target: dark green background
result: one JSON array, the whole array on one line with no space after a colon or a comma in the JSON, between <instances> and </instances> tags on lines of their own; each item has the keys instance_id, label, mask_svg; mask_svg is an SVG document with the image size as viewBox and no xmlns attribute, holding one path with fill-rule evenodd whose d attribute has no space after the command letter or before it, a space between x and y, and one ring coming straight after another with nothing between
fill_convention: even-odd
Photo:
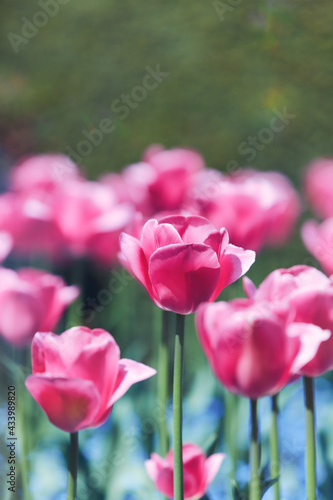
<instances>
[{"instance_id":1,"label":"dark green background","mask_svg":"<svg viewBox=\"0 0 333 500\"><path fill-rule=\"evenodd\" d=\"M197 0L144 2L127 0L121 2L101 0L69 0L28 43L19 45L19 52L15 53L8 38L10 32L21 35L24 17L30 20L41 8L37 1L5 0L0 4L0 17L2 25L0 96L1 111L0 140L3 147L16 157L26 152L65 151L68 145L74 148L83 137L82 129L97 126L102 117L112 118L111 102L141 84L147 64L154 68L158 65L170 75L123 121L114 115L116 128L82 163L91 179L108 170L118 170L128 163L138 160L145 147L152 142L160 142L169 147L180 145L192 146L202 152L209 165L223 170L230 160L246 164L246 157L238 152L239 144L268 125L274 108L281 110L285 107L297 117L257 155L252 165L262 169L279 169L286 173L298 184L300 176L300 168L313 157L332 154L332 131L333 43L332 39L333 11L330 1L240 1L238 6L232 7L232 0L223 3L229 7L221 21L212 1Z\"/></svg>"}]
</instances>

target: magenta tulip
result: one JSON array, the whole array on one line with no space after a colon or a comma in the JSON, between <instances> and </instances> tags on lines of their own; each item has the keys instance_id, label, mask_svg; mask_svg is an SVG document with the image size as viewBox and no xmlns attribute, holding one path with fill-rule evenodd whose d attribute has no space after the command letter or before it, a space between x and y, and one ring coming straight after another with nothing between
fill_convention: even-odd
<instances>
[{"instance_id":1,"label":"magenta tulip","mask_svg":"<svg viewBox=\"0 0 333 500\"><path fill-rule=\"evenodd\" d=\"M166 211L170 212L180 209L194 181L195 174L205 167L203 158L195 151L183 148L164 150L162 146L154 145L145 151L142 161L126 167L120 175L110 174L102 177L101 181L108 184L119 192L122 200L132 202L138 211L149 217L155 216L157 212Z\"/></svg>"},{"instance_id":2,"label":"magenta tulip","mask_svg":"<svg viewBox=\"0 0 333 500\"><path fill-rule=\"evenodd\" d=\"M62 278L32 268L22 269L17 272L0 267L0 335L13 345L20 347L30 343L36 331L41 330L46 331L55 328L67 306L76 299L79 293L78 288L74 286L66 287Z\"/></svg>"},{"instance_id":3,"label":"magenta tulip","mask_svg":"<svg viewBox=\"0 0 333 500\"><path fill-rule=\"evenodd\" d=\"M215 375L230 391L253 399L278 393L289 381L302 374L304 367L311 363L316 363L316 359L332 340L331 330L325 322L311 324L310 317L304 319L297 309L302 300L297 297L313 297L314 290L318 293L327 289L329 281L327 277L315 269L305 266L296 266L289 269L279 269L270 274L257 289L248 278L244 278L244 287L249 299L237 299L228 303L222 302L202 305L197 314L196 325L201 344ZM315 307L313 303L311 311Z\"/></svg>"},{"instance_id":4,"label":"magenta tulip","mask_svg":"<svg viewBox=\"0 0 333 500\"><path fill-rule=\"evenodd\" d=\"M219 172L212 170L208 170L198 173L197 182L189 195L186 206L190 210L195 210L201 215L209 219L217 228L224 227L228 230L231 243L258 251L265 245L277 246L285 243L291 235L300 212L300 203L298 195L288 179L278 172L259 172L249 169L239 169L236 175L224 176Z\"/></svg>"},{"instance_id":5,"label":"magenta tulip","mask_svg":"<svg viewBox=\"0 0 333 500\"><path fill-rule=\"evenodd\" d=\"M29 191L36 188L51 191L57 186L70 180L80 177L79 169L72 161L72 160L64 155L58 154L41 154L24 158L16 165L12 168L10 179L10 187L15 191Z\"/></svg>"},{"instance_id":6,"label":"magenta tulip","mask_svg":"<svg viewBox=\"0 0 333 500\"><path fill-rule=\"evenodd\" d=\"M301 236L304 244L307 249L318 261L322 267L329 275L333 273L333 216L320 224L314 220L309 220L305 222L301 229Z\"/></svg>"},{"instance_id":7,"label":"magenta tulip","mask_svg":"<svg viewBox=\"0 0 333 500\"><path fill-rule=\"evenodd\" d=\"M119 247L119 236L121 232L129 228L134 218L134 212L131 205L123 203L118 203L116 195L112 189L105 185L96 182L80 181L69 182L58 192L56 218L57 226L71 253L75 256L87 256L97 261L103 265L109 266L115 263Z\"/></svg>"},{"instance_id":8,"label":"magenta tulip","mask_svg":"<svg viewBox=\"0 0 333 500\"><path fill-rule=\"evenodd\" d=\"M196 500L202 497L206 492L208 487L215 477L226 455L220 453L214 454L207 458L203 451L197 445L191 444L184 444L183 449L184 497L185 500ZM165 459L154 453L151 455L151 459L145 462L146 469L157 490L169 498L174 498L173 479L173 471L174 467L173 452L171 449Z\"/></svg>"},{"instance_id":9,"label":"magenta tulip","mask_svg":"<svg viewBox=\"0 0 333 500\"><path fill-rule=\"evenodd\" d=\"M269 301L277 307L284 305L286 308L291 295L300 289L304 290L313 289L324 289L330 282L329 278L318 270L310 266L302 265L297 265L290 268L284 269L276 269L267 276L257 289L250 279L245 277L243 281L245 292L248 298L259 300Z\"/></svg>"},{"instance_id":10,"label":"magenta tulip","mask_svg":"<svg viewBox=\"0 0 333 500\"><path fill-rule=\"evenodd\" d=\"M54 194L41 190L32 190L18 193L10 192L0 195L0 231L8 232L12 239L13 245L13 252L26 256L39 255L46 255L52 259L57 260L62 259L64 252L64 242L58 229L55 223L55 211Z\"/></svg>"},{"instance_id":11,"label":"magenta tulip","mask_svg":"<svg viewBox=\"0 0 333 500\"><path fill-rule=\"evenodd\" d=\"M310 164L307 169L304 180L306 195L310 206L317 215L323 219L333 217L333 196L331 187L333 183L333 158L319 158Z\"/></svg>"},{"instance_id":12,"label":"magenta tulip","mask_svg":"<svg viewBox=\"0 0 333 500\"><path fill-rule=\"evenodd\" d=\"M149 220L143 228L140 240L124 233L121 236L121 261L129 271L147 290L154 303L160 308L182 314L189 314L195 311L202 302L213 301L225 287L236 280L246 272L255 260L254 252L228 244L228 233L224 228L219 231L206 219L196 216L170 216L158 221L154 219Z\"/></svg>"},{"instance_id":13,"label":"magenta tulip","mask_svg":"<svg viewBox=\"0 0 333 500\"><path fill-rule=\"evenodd\" d=\"M44 411L52 424L67 432L73 433L83 429L99 426L104 423L109 416L114 403L123 396L134 383L144 380L155 374L155 370L140 363L127 359L120 359L120 353L119 348L112 336L104 330L100 329L91 330L84 327L74 327L59 336L52 333L36 333L32 343L32 374L26 380L26 388Z\"/></svg>"},{"instance_id":14,"label":"magenta tulip","mask_svg":"<svg viewBox=\"0 0 333 500\"><path fill-rule=\"evenodd\" d=\"M244 278L244 287L248 295L257 301L267 300L273 305L276 311L289 310L288 323L288 331L295 337L299 337L301 342L305 345L305 349L313 350L313 355L309 357L305 356L293 369L295 373L299 375L318 376L333 368L333 320L332 316L333 304L333 289L332 280L328 278L320 271L312 267L299 265L286 269L279 269L272 272L257 289L248 278Z\"/></svg>"}]
</instances>

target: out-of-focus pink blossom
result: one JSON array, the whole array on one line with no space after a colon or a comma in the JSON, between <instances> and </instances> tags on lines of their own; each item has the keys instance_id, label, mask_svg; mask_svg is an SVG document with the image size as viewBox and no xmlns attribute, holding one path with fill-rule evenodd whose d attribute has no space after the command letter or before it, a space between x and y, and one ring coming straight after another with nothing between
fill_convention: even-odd
<instances>
[{"instance_id":1,"label":"out-of-focus pink blossom","mask_svg":"<svg viewBox=\"0 0 333 500\"><path fill-rule=\"evenodd\" d=\"M102 177L101 181L108 184L117 189L122 199L126 199L126 192L129 200L135 205L135 207L149 217L160 211L173 211L181 208L187 194L193 183L195 174L205 167L203 158L196 151L183 148L176 148L165 151L161 145L152 145L145 152L143 156L143 161L130 165L123 170L121 177L110 174Z\"/></svg>"},{"instance_id":2,"label":"out-of-focus pink blossom","mask_svg":"<svg viewBox=\"0 0 333 500\"><path fill-rule=\"evenodd\" d=\"M22 269L17 272L9 269L0 268L0 335L14 346L24 346L30 343L37 330L46 331L55 328L67 306L77 298L79 291L75 286L66 286L62 278L31 268Z\"/></svg>"},{"instance_id":3,"label":"out-of-focus pink blossom","mask_svg":"<svg viewBox=\"0 0 333 500\"><path fill-rule=\"evenodd\" d=\"M319 223L314 220L309 220L304 223L301 229L301 236L304 244L307 249L318 261L327 274L333 274L333 217L329 218L321 223Z\"/></svg>"},{"instance_id":4,"label":"out-of-focus pink blossom","mask_svg":"<svg viewBox=\"0 0 333 500\"><path fill-rule=\"evenodd\" d=\"M141 240L124 233L121 236L121 262L129 271L147 290L151 298L158 307L182 314L188 314L194 312L202 302L214 300L226 286L235 281L247 271L255 260L255 255L253 251L243 249L229 244L227 231L223 228L219 231L206 219L196 216L170 216L160 220L150 219L142 229Z\"/></svg>"},{"instance_id":5,"label":"out-of-focus pink blossom","mask_svg":"<svg viewBox=\"0 0 333 500\"><path fill-rule=\"evenodd\" d=\"M76 256L88 256L104 265L110 265L114 263L119 249L119 236L121 232L129 228L134 219L133 207L126 203L118 203L114 191L109 187L100 183L84 181L75 181L67 183L58 193L56 201L57 205L56 222L60 232L72 254Z\"/></svg>"},{"instance_id":6,"label":"out-of-focus pink blossom","mask_svg":"<svg viewBox=\"0 0 333 500\"><path fill-rule=\"evenodd\" d=\"M201 344L213 371L220 382L230 391L253 399L278 393L299 371L302 366L314 358L321 342L325 341L330 336L329 332L318 331L314 332L305 326L302 332L295 330L295 324L290 322L289 309L280 307L276 308L274 303L266 301L257 301L249 299L240 299L229 302L219 302L201 306L196 317L196 325Z\"/></svg>"},{"instance_id":7,"label":"out-of-focus pink blossom","mask_svg":"<svg viewBox=\"0 0 333 500\"><path fill-rule=\"evenodd\" d=\"M252 249L257 251L265 245L280 245L286 242L291 235L300 211L300 200L295 190L287 178L278 172L260 172L250 169L241 169L233 176L224 176L215 170L208 170L198 174L196 184L188 196L186 207L209 219L217 228L226 227L230 236L230 240L233 244Z\"/></svg>"},{"instance_id":8,"label":"out-of-focus pink blossom","mask_svg":"<svg viewBox=\"0 0 333 500\"><path fill-rule=\"evenodd\" d=\"M191 444L185 444L183 447L183 463L184 485L184 500L198 500L204 495L217 473L226 455L220 453L214 454L207 458L204 452L197 445ZM173 476L174 466L173 451L170 450L165 459L153 452L150 459L145 462L146 469L157 490L169 498L174 498Z\"/></svg>"},{"instance_id":9,"label":"out-of-focus pink blossom","mask_svg":"<svg viewBox=\"0 0 333 500\"><path fill-rule=\"evenodd\" d=\"M71 159L64 155L58 154L41 154L24 158L16 165L12 168L10 179L10 188L16 191L28 191L32 189L40 188L49 191L59 185L80 177L80 173L78 167L73 163Z\"/></svg>"},{"instance_id":10,"label":"out-of-focus pink blossom","mask_svg":"<svg viewBox=\"0 0 333 500\"><path fill-rule=\"evenodd\" d=\"M103 424L110 414L114 403L123 396L134 383L147 379L156 373L154 369L129 359L120 359L120 350L112 336L104 330L100 329L91 330L84 327L74 327L58 336L50 332L46 333L36 333L32 343L32 368L33 374L26 379L26 387L54 425L67 432L73 433L86 428L95 427Z\"/></svg>"},{"instance_id":11,"label":"out-of-focus pink blossom","mask_svg":"<svg viewBox=\"0 0 333 500\"><path fill-rule=\"evenodd\" d=\"M304 178L304 185L307 199L313 211L320 217L324 219L326 218L333 217L333 195L332 191L333 179L333 158L319 158L311 163L307 169Z\"/></svg>"},{"instance_id":12,"label":"out-of-focus pink blossom","mask_svg":"<svg viewBox=\"0 0 333 500\"><path fill-rule=\"evenodd\" d=\"M298 375L318 376L333 368L333 287L332 280L316 269L308 266L295 266L288 269L279 269L271 273L256 290L248 278L244 278L246 293L257 301L267 300L274 306L275 310L280 312L284 309L289 311L288 324L289 331L295 338L299 337L301 341L309 350L313 349L313 356L309 358L304 357L294 370ZM316 341L321 341L316 348Z\"/></svg>"},{"instance_id":13,"label":"out-of-focus pink blossom","mask_svg":"<svg viewBox=\"0 0 333 500\"><path fill-rule=\"evenodd\" d=\"M54 195L41 190L32 190L19 193L9 192L0 196L0 231L4 231L8 233L12 240L14 252L24 256L39 255L46 255L53 259L62 259L64 252L64 241L55 222L55 212L56 208L55 204Z\"/></svg>"}]
</instances>

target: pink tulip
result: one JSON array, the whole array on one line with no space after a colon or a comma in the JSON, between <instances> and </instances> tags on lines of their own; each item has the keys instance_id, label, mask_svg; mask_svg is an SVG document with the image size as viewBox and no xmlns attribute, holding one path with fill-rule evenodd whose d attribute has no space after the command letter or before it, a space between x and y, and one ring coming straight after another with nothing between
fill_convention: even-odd
<instances>
[{"instance_id":1,"label":"pink tulip","mask_svg":"<svg viewBox=\"0 0 333 500\"><path fill-rule=\"evenodd\" d=\"M288 325L288 332L295 337L299 337L301 342L305 345L305 349L313 350L313 355L308 358L304 358L293 368L295 373L299 375L318 376L333 368L333 319L332 315L333 305L333 289L332 280L316 269L308 266L295 266L288 269L279 269L271 273L262 283L257 290L249 279L244 277L246 294L257 301L267 300L273 305L276 311L285 309L289 310ZM320 341L318 345L315 344Z\"/></svg>"},{"instance_id":2,"label":"pink tulip","mask_svg":"<svg viewBox=\"0 0 333 500\"><path fill-rule=\"evenodd\" d=\"M9 234L4 232L0 232L0 263L5 259L10 252L12 248L12 240Z\"/></svg>"},{"instance_id":3,"label":"pink tulip","mask_svg":"<svg viewBox=\"0 0 333 500\"><path fill-rule=\"evenodd\" d=\"M302 334L295 327L295 323L290 324L289 309L280 307L276 308L274 304L267 301L256 301L249 299L238 299L228 303L224 302L203 305L199 310L196 317L196 324L200 342L216 377L229 391L253 399L278 393L304 365L313 359L317 352L320 344L326 340L330 334L326 332L318 331L313 335L313 330L303 326Z\"/></svg>"},{"instance_id":4,"label":"pink tulip","mask_svg":"<svg viewBox=\"0 0 333 500\"><path fill-rule=\"evenodd\" d=\"M65 308L77 298L79 292L76 286L67 287L61 278L33 268L22 269L17 272L0 267L0 335L13 345L20 347L29 344L37 330L45 330L54 329L64 312Z\"/></svg>"},{"instance_id":5,"label":"pink tulip","mask_svg":"<svg viewBox=\"0 0 333 500\"><path fill-rule=\"evenodd\" d=\"M70 159L64 155L58 154L40 154L22 159L12 170L10 179L11 183L11 188L16 191L29 191L33 189L39 188L50 191L58 185L69 181L80 176L78 168Z\"/></svg>"},{"instance_id":6,"label":"pink tulip","mask_svg":"<svg viewBox=\"0 0 333 500\"><path fill-rule=\"evenodd\" d=\"M307 249L318 261L327 274L333 274L333 216L320 224L314 220L310 220L305 222L301 229L301 236L304 244Z\"/></svg>"},{"instance_id":7,"label":"pink tulip","mask_svg":"<svg viewBox=\"0 0 333 500\"><path fill-rule=\"evenodd\" d=\"M280 245L286 242L290 236L300 212L300 203L298 195L287 178L278 172L259 172L249 169L241 169L234 175L227 177L214 170L207 170L198 174L196 184L189 195L186 207L190 209L197 210L199 214L209 219L217 228L226 227L232 243L243 247L258 250L265 245Z\"/></svg>"},{"instance_id":8,"label":"pink tulip","mask_svg":"<svg viewBox=\"0 0 333 500\"><path fill-rule=\"evenodd\" d=\"M124 201L132 202L136 208L149 218L159 211L172 211L180 209L193 182L195 174L204 167L204 160L197 152L189 149L179 148L165 150L159 145L153 145L147 149L141 162L130 165L125 168L121 175L109 174L101 178L102 182L110 185L117 190Z\"/></svg>"},{"instance_id":9,"label":"pink tulip","mask_svg":"<svg viewBox=\"0 0 333 500\"><path fill-rule=\"evenodd\" d=\"M59 336L52 333L36 333L32 343L32 374L26 380L26 388L44 411L52 424L67 432L73 433L86 428L96 427L104 423L109 416L114 403L123 396L134 383L147 379L157 372L153 369L129 359L120 359L120 350L112 336L104 330L100 329L91 330L84 327L74 327Z\"/></svg>"},{"instance_id":10,"label":"pink tulip","mask_svg":"<svg viewBox=\"0 0 333 500\"><path fill-rule=\"evenodd\" d=\"M333 217L333 196L331 187L333 183L333 158L319 158L310 164L307 169L304 180L306 196L311 207L318 216L324 219L326 218Z\"/></svg>"},{"instance_id":11,"label":"pink tulip","mask_svg":"<svg viewBox=\"0 0 333 500\"><path fill-rule=\"evenodd\" d=\"M244 289L248 297L257 300L268 300L276 306L284 303L288 304L289 299L291 295L300 289L306 290L314 288L317 289L324 289L330 282L329 278L318 270L312 267L304 265L297 265L287 269L276 269L268 275L257 289L251 281L246 276L244 279Z\"/></svg>"},{"instance_id":12,"label":"pink tulip","mask_svg":"<svg viewBox=\"0 0 333 500\"><path fill-rule=\"evenodd\" d=\"M104 265L110 265L114 263L119 249L119 236L121 232L129 228L133 221L134 215L132 206L128 204L119 204L112 189L97 182L79 181L68 182L58 193L57 204L56 221L59 229L71 252L75 256L88 256Z\"/></svg>"},{"instance_id":13,"label":"pink tulip","mask_svg":"<svg viewBox=\"0 0 333 500\"><path fill-rule=\"evenodd\" d=\"M326 372L333 369L333 284L332 280L324 287L312 287L300 288L290 296L289 302L290 306L294 312L293 322L294 334L302 336L307 335L312 335L312 338L321 336L325 339L320 345L315 355L306 363L299 367L297 373L311 377L321 376Z\"/></svg>"},{"instance_id":14,"label":"pink tulip","mask_svg":"<svg viewBox=\"0 0 333 500\"><path fill-rule=\"evenodd\" d=\"M31 190L26 192L18 193L9 192L0 196L0 231L8 232L13 242L13 252L26 256L36 255L46 255L53 260L60 260L64 254L64 242L60 233L55 223L55 206L53 194L42 191Z\"/></svg>"},{"instance_id":15,"label":"pink tulip","mask_svg":"<svg viewBox=\"0 0 333 500\"><path fill-rule=\"evenodd\" d=\"M124 233L121 236L121 253L120 258L123 264L129 271L147 290L154 303L160 308L182 314L188 314L194 312L202 302L214 300L226 286L235 281L247 271L255 260L254 252L242 249L228 244L228 233L224 228L219 231L206 219L196 216L170 216L158 221L152 218L144 225L140 240Z\"/></svg>"},{"instance_id":16,"label":"pink tulip","mask_svg":"<svg viewBox=\"0 0 333 500\"><path fill-rule=\"evenodd\" d=\"M215 477L226 455L220 453L214 454L207 458L203 451L197 445L191 444L184 444L183 449L184 492L184 500L196 500L202 497L206 492L208 487ZM165 459L154 453L151 455L151 459L146 461L145 464L148 474L154 483L157 490L169 498L174 498L173 479L173 472L174 466L173 451L170 450Z\"/></svg>"}]
</instances>

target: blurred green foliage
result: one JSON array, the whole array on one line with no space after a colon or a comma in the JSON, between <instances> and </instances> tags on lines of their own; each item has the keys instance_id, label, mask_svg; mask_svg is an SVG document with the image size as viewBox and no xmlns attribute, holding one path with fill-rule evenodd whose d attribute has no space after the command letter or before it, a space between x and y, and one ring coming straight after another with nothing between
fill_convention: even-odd
<instances>
[{"instance_id":1,"label":"blurred green foliage","mask_svg":"<svg viewBox=\"0 0 333 500\"><path fill-rule=\"evenodd\" d=\"M114 118L115 128L82 162L91 179L103 172L120 169L127 164L138 160L145 147L152 142L161 142L167 146L188 145L201 151L209 165L223 170L231 159L245 165L247 156L238 152L239 145L268 125L274 109L281 111L286 107L289 113L297 116L258 153L250 165L263 169L280 169L298 183L302 166L315 156L332 154L331 132L333 69L332 55L333 43L331 32L333 13L330 2L260 0L256 1L225 1L139 2L132 0L120 2L101 0L69 0L28 42L20 44L16 54L8 37L9 33L21 34L25 16L30 22L41 8L37 1L3 0L0 6L0 16L2 27L0 94L2 114L0 125L0 142L14 157L26 152L65 151L67 146L74 148L84 137L81 131L85 128L96 127L102 118ZM148 65L154 69L158 64L169 76L154 90L122 121L111 110L111 103L142 83Z\"/></svg>"}]
</instances>

